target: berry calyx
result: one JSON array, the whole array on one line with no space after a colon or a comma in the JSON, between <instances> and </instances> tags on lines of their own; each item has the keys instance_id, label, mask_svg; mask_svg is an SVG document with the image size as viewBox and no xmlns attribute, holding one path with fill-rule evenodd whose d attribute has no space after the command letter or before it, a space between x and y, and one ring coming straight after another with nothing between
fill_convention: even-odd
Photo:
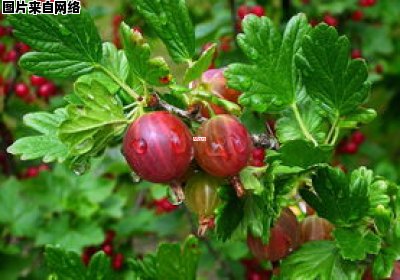
<instances>
[{"instance_id":1,"label":"berry calyx","mask_svg":"<svg viewBox=\"0 0 400 280\"><path fill-rule=\"evenodd\" d=\"M46 78L39 76L35 75L31 75L30 77L30 81L32 86L40 86L46 83L47 82Z\"/></svg>"},{"instance_id":2,"label":"berry calyx","mask_svg":"<svg viewBox=\"0 0 400 280\"><path fill-rule=\"evenodd\" d=\"M127 161L131 167L141 178L151 182L160 183L167 183L180 178L185 173L188 168L193 156L193 146L191 133L184 123L177 117L168 112L162 111L148 113L140 117L131 124L126 133L123 142L123 153Z\"/></svg>"},{"instance_id":3,"label":"berry calyx","mask_svg":"<svg viewBox=\"0 0 400 280\"><path fill-rule=\"evenodd\" d=\"M20 82L22 83L19 83L15 84L14 89L16 95L21 98L25 98L30 94L30 90L28 86L24 83Z\"/></svg>"},{"instance_id":4,"label":"berry calyx","mask_svg":"<svg viewBox=\"0 0 400 280\"><path fill-rule=\"evenodd\" d=\"M230 115L223 114L215 116L202 124L197 133L196 136L201 137L205 137L206 141L202 141L194 142L195 156L197 162L203 170L214 176L221 177L233 176L239 173L240 170L246 166L251 154L252 144L250 136L246 128L234 117Z\"/></svg>"}]
</instances>

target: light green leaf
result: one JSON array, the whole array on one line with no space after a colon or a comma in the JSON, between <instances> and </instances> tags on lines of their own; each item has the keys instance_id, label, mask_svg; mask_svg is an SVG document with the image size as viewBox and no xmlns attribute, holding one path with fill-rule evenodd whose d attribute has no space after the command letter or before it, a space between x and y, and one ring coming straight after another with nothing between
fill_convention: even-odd
<instances>
[{"instance_id":1,"label":"light green leaf","mask_svg":"<svg viewBox=\"0 0 400 280\"><path fill-rule=\"evenodd\" d=\"M304 14L299 14L291 19L288 23L282 38L278 30L270 19L266 17L247 16L242 23L244 32L238 36L238 44L252 63L248 64L237 63L230 65L225 75L228 80L228 86L244 93L240 97L240 103L254 111L264 112L269 111L280 111L286 108L296 100L296 96L301 89L299 82L298 72L294 61L295 55L300 50L302 38L309 32L310 27Z\"/></svg>"},{"instance_id":2,"label":"light green leaf","mask_svg":"<svg viewBox=\"0 0 400 280\"><path fill-rule=\"evenodd\" d=\"M154 30L157 35L161 38L168 49L170 55L175 62L185 62L193 57L195 50L195 37L193 25L190 18L188 10L185 4L185 0L136 0L135 3L138 10L143 16L148 23Z\"/></svg>"},{"instance_id":3,"label":"light green leaf","mask_svg":"<svg viewBox=\"0 0 400 280\"><path fill-rule=\"evenodd\" d=\"M216 44L211 45L206 51L203 52L199 59L192 64L186 71L184 76L183 83L186 84L199 78L202 74L204 72L208 69L212 62L216 49Z\"/></svg>"},{"instance_id":4,"label":"light green leaf","mask_svg":"<svg viewBox=\"0 0 400 280\"><path fill-rule=\"evenodd\" d=\"M381 244L381 238L369 230L365 230L363 231L355 229L336 228L333 232L335 239L337 245L340 251L341 256L345 259L353 261L360 260L364 260L367 256L367 254L376 254L379 252Z\"/></svg>"},{"instance_id":5,"label":"light green leaf","mask_svg":"<svg viewBox=\"0 0 400 280\"><path fill-rule=\"evenodd\" d=\"M367 81L368 75L368 70L365 61L360 59L351 60L350 55L350 41L344 36L338 36L336 29L325 24L321 24L312 30L310 34L305 36L302 45L302 52L296 55L296 64L301 71L303 82L306 88L307 93L318 105L329 113L332 118L334 118L351 113L358 107L364 103L370 91L370 85Z\"/></svg>"},{"instance_id":6,"label":"light green leaf","mask_svg":"<svg viewBox=\"0 0 400 280\"><path fill-rule=\"evenodd\" d=\"M22 160L28 160L42 158L44 162L49 162L56 161L61 162L65 160L68 155L68 149L60 140L57 136L57 132L59 127L66 117L65 110L59 109L53 113L41 112L28 114L24 116L24 124L34 129L43 134L43 135L23 137L15 141L7 150L8 152L16 155L20 155Z\"/></svg>"},{"instance_id":7,"label":"light green leaf","mask_svg":"<svg viewBox=\"0 0 400 280\"><path fill-rule=\"evenodd\" d=\"M377 112L373 109L362 108L360 107L351 112L339 121L338 126L338 127L351 129L356 128L361 124L367 124L371 122L376 118L377 114Z\"/></svg>"},{"instance_id":8,"label":"light green leaf","mask_svg":"<svg viewBox=\"0 0 400 280\"><path fill-rule=\"evenodd\" d=\"M111 269L110 258L106 256L104 252L100 251L93 256L91 258L87 271L86 279L107 280L109 280L114 279Z\"/></svg>"},{"instance_id":9,"label":"light green leaf","mask_svg":"<svg viewBox=\"0 0 400 280\"><path fill-rule=\"evenodd\" d=\"M260 172L259 168L249 166L241 170L239 175L242 183L245 189L247 190L251 190L256 195L258 195L262 193L264 189L260 181L257 177L257 172Z\"/></svg>"},{"instance_id":10,"label":"light green leaf","mask_svg":"<svg viewBox=\"0 0 400 280\"><path fill-rule=\"evenodd\" d=\"M135 76L142 83L142 87L144 87L144 83L155 86L165 86L161 79L170 75L169 67L162 57L151 58L151 52L149 44L146 44L142 36L139 32L133 32L127 24L122 23L120 27L120 31L125 52L128 59L129 67L131 72L130 74Z\"/></svg>"},{"instance_id":11,"label":"light green leaf","mask_svg":"<svg viewBox=\"0 0 400 280\"><path fill-rule=\"evenodd\" d=\"M103 51L103 57L101 62L104 67L105 67L121 80L124 81L127 79L129 71L128 61L126 56L123 50L118 50L115 45L107 42L103 43L102 47Z\"/></svg>"},{"instance_id":12,"label":"light green leaf","mask_svg":"<svg viewBox=\"0 0 400 280\"><path fill-rule=\"evenodd\" d=\"M101 40L93 21L89 14L86 10L82 9L81 14L60 16L52 15L31 15L23 14L13 15L8 18L13 26L15 36L33 48L34 51L23 55L20 61L21 66L30 71L42 76L58 78L66 78L75 77L90 72L96 64L100 62L102 55L102 51Z\"/></svg>"}]
</instances>

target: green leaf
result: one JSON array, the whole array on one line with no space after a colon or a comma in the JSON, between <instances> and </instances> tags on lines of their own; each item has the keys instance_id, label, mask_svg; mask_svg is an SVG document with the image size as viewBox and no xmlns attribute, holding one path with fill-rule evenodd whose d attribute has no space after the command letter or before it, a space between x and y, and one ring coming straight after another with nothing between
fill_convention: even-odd
<instances>
[{"instance_id":1,"label":"green leaf","mask_svg":"<svg viewBox=\"0 0 400 280\"><path fill-rule=\"evenodd\" d=\"M307 94L322 108L327 111L332 118L334 118L351 113L365 101L370 91L370 84L367 80L368 76L368 70L364 60L350 58L350 42L346 37L342 36L339 37L336 29L325 24L320 24L310 32L310 34L305 36L302 45L302 52L296 55L296 64L301 71L303 82L306 88Z\"/></svg>"},{"instance_id":2,"label":"green leaf","mask_svg":"<svg viewBox=\"0 0 400 280\"><path fill-rule=\"evenodd\" d=\"M367 124L371 122L376 118L377 114L375 110L373 109L361 108L361 107L354 110L348 114L342 119L338 122L338 127L352 129L357 127L358 125L363 124Z\"/></svg>"},{"instance_id":3,"label":"green leaf","mask_svg":"<svg viewBox=\"0 0 400 280\"><path fill-rule=\"evenodd\" d=\"M20 62L21 66L30 71L43 76L57 78L66 78L75 77L90 72L96 64L100 62L102 55L101 39L99 35L92 19L87 11L82 9L80 14L60 16L52 15L29 15L23 14L13 15L7 18L13 26L14 30L13 34L18 38L33 48L34 51L26 54L21 57Z\"/></svg>"},{"instance_id":4,"label":"green leaf","mask_svg":"<svg viewBox=\"0 0 400 280\"><path fill-rule=\"evenodd\" d=\"M26 126L30 127L39 132L43 135L23 137L17 140L6 150L15 155L20 155L22 160L27 160L43 158L43 162L50 162L54 161L63 162L68 155L68 148L61 142L57 136L57 132L60 125L66 118L65 110L59 109L52 113L41 112L28 114L24 116L24 122Z\"/></svg>"},{"instance_id":5,"label":"green leaf","mask_svg":"<svg viewBox=\"0 0 400 280\"><path fill-rule=\"evenodd\" d=\"M254 194L258 195L262 193L264 189L260 181L257 176L258 175L256 174L260 172L260 168L253 167L251 166L247 166L247 167L241 170L239 174L242 183L246 191L247 190L252 190Z\"/></svg>"},{"instance_id":6,"label":"green leaf","mask_svg":"<svg viewBox=\"0 0 400 280\"><path fill-rule=\"evenodd\" d=\"M87 270L87 274L86 279L106 280L113 279L110 261L110 257L106 256L104 252L100 251L93 256L91 258L88 269Z\"/></svg>"},{"instance_id":7,"label":"green leaf","mask_svg":"<svg viewBox=\"0 0 400 280\"><path fill-rule=\"evenodd\" d=\"M139 32L133 32L127 24L122 23L120 27L120 31L125 52L128 59L129 66L131 73L143 83L148 83L149 85L160 86L166 85L162 83L161 78L165 77L170 75L169 67L162 57L151 58L151 52L149 44L146 44L142 36Z\"/></svg>"},{"instance_id":8,"label":"green leaf","mask_svg":"<svg viewBox=\"0 0 400 280\"><path fill-rule=\"evenodd\" d=\"M191 59L195 51L195 37L193 25L190 18L188 10L185 4L185 0L136 0L135 3L138 10L153 29L157 35L161 38L168 49L170 55L175 62L184 62Z\"/></svg>"},{"instance_id":9,"label":"green leaf","mask_svg":"<svg viewBox=\"0 0 400 280\"><path fill-rule=\"evenodd\" d=\"M238 44L252 63L248 64L237 63L230 65L225 75L228 80L228 86L243 92L240 98L240 103L246 107L259 112L274 111L280 111L284 109L295 102L296 96L300 90L298 72L294 61L295 55L300 50L302 38L309 32L310 27L304 14L299 14L291 19L288 23L282 38L278 30L270 19L266 17L258 17L250 15L243 20L243 26L244 34L238 35Z\"/></svg>"},{"instance_id":10,"label":"green leaf","mask_svg":"<svg viewBox=\"0 0 400 280\"><path fill-rule=\"evenodd\" d=\"M62 249L58 247L52 246L46 246L45 253L46 263L50 272L56 274L58 278L56 279L65 280L86 280L86 270L80 257L76 252L67 252Z\"/></svg>"},{"instance_id":11,"label":"green leaf","mask_svg":"<svg viewBox=\"0 0 400 280\"><path fill-rule=\"evenodd\" d=\"M129 66L127 58L123 50L118 50L115 45L107 42L102 44L103 54L101 64L105 67L116 76L122 80L122 81L126 81L127 78L129 73Z\"/></svg>"},{"instance_id":12,"label":"green leaf","mask_svg":"<svg viewBox=\"0 0 400 280\"><path fill-rule=\"evenodd\" d=\"M320 112L313 102L308 98L304 98L298 101L298 105L301 117L306 128L317 142L321 143L325 140L327 128L321 115ZM283 143L294 140L303 140L304 136L303 132L300 126L292 109L287 109L282 113L282 117L277 120L276 125L276 134L278 138L280 143Z\"/></svg>"},{"instance_id":13,"label":"green leaf","mask_svg":"<svg viewBox=\"0 0 400 280\"><path fill-rule=\"evenodd\" d=\"M130 269L134 272L135 276L142 280L152 280L157 279L157 260L155 255L148 254L143 257L143 259L130 259L128 262Z\"/></svg>"},{"instance_id":14,"label":"green leaf","mask_svg":"<svg viewBox=\"0 0 400 280\"><path fill-rule=\"evenodd\" d=\"M70 104L67 108L68 118L60 125L59 135L60 139L68 146L71 154L76 156L93 154L95 155L104 149L112 138L121 134L128 123L123 113L123 108L101 83L93 81L89 84L81 82L75 84L75 93L83 103L83 105Z\"/></svg>"},{"instance_id":15,"label":"green leaf","mask_svg":"<svg viewBox=\"0 0 400 280\"><path fill-rule=\"evenodd\" d=\"M313 191L305 188L300 189L300 193L302 197L311 207L315 209L319 216L327 219L335 225L340 226L350 226L360 222L368 213L370 207L368 198L370 186L372 182L372 172L363 167L353 171L350 178L346 178L346 175L338 168L324 167L318 169L312 179Z\"/></svg>"},{"instance_id":16,"label":"green leaf","mask_svg":"<svg viewBox=\"0 0 400 280\"><path fill-rule=\"evenodd\" d=\"M281 275L278 279L297 280L329 280L333 279L350 280L360 279L362 275L357 275L355 264L342 260L334 242L330 241L314 241L306 243L299 249L293 253L286 259L282 262L281 269Z\"/></svg>"},{"instance_id":17,"label":"green leaf","mask_svg":"<svg viewBox=\"0 0 400 280\"><path fill-rule=\"evenodd\" d=\"M336 228L333 232L335 239L341 255L344 259L353 261L360 260L364 260L368 254L376 254L379 252L381 244L381 240L379 237L369 230L346 229L342 228Z\"/></svg>"},{"instance_id":18,"label":"green leaf","mask_svg":"<svg viewBox=\"0 0 400 280\"><path fill-rule=\"evenodd\" d=\"M314 165L322 163L326 163L330 160L332 152L332 148L329 146L315 146L310 142L302 140L296 140L287 142L281 147L279 151L281 160L283 165L293 167L300 167L306 169ZM296 155L301 155L302 156L293 156Z\"/></svg>"},{"instance_id":19,"label":"green leaf","mask_svg":"<svg viewBox=\"0 0 400 280\"><path fill-rule=\"evenodd\" d=\"M216 44L212 44L207 50L203 52L199 59L192 64L186 71L184 76L183 83L186 84L199 78L202 74L204 72L208 69L211 64L216 51Z\"/></svg>"}]
</instances>

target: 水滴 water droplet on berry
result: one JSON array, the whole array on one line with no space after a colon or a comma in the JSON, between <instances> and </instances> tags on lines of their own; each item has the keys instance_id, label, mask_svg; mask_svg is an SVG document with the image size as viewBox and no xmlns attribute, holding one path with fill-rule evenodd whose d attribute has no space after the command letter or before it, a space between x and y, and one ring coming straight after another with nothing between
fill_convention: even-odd
<instances>
[{"instance_id":1,"label":"\u6c34\u6ef4 water droplet on berry","mask_svg":"<svg viewBox=\"0 0 400 280\"><path fill-rule=\"evenodd\" d=\"M147 144L145 140L141 138L140 139L136 139L132 141L131 146L137 154L144 154L147 150Z\"/></svg>"}]
</instances>

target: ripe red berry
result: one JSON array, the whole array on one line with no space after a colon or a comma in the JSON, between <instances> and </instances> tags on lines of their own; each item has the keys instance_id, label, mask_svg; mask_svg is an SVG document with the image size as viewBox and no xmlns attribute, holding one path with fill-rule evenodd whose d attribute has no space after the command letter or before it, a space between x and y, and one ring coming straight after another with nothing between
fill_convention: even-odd
<instances>
[{"instance_id":1,"label":"ripe red berry","mask_svg":"<svg viewBox=\"0 0 400 280\"><path fill-rule=\"evenodd\" d=\"M250 136L246 128L233 116L224 114L215 116L202 124L197 133L196 136L205 137L207 141L194 142L195 154L196 161L204 170L213 175L219 177L224 177L236 175L242 168L246 166L250 156L252 147L252 144Z\"/></svg>"},{"instance_id":2,"label":"ripe red berry","mask_svg":"<svg viewBox=\"0 0 400 280\"><path fill-rule=\"evenodd\" d=\"M27 178L33 178L37 176L38 176L39 172L39 169L36 167L28 167L25 172L24 177Z\"/></svg>"},{"instance_id":3,"label":"ripe red berry","mask_svg":"<svg viewBox=\"0 0 400 280\"><path fill-rule=\"evenodd\" d=\"M167 76L162 77L159 79L160 83L166 85L170 83L172 78L171 75L167 75Z\"/></svg>"},{"instance_id":4,"label":"ripe red berry","mask_svg":"<svg viewBox=\"0 0 400 280\"><path fill-rule=\"evenodd\" d=\"M244 17L250 13L250 11L249 6L245 5L241 5L237 10L237 14L240 20L244 19Z\"/></svg>"},{"instance_id":5,"label":"ripe red berry","mask_svg":"<svg viewBox=\"0 0 400 280\"><path fill-rule=\"evenodd\" d=\"M263 148L255 148L254 150L253 148L252 155L253 159L258 160L259 160L263 161L265 157L265 149Z\"/></svg>"},{"instance_id":6,"label":"ripe red berry","mask_svg":"<svg viewBox=\"0 0 400 280\"><path fill-rule=\"evenodd\" d=\"M210 91L215 95L221 98L237 103L238 102L238 98L242 92L235 90L228 87L224 74L225 68L220 68L218 69L210 69L203 73L201 79L201 83L207 87L209 91Z\"/></svg>"},{"instance_id":7,"label":"ripe red berry","mask_svg":"<svg viewBox=\"0 0 400 280\"><path fill-rule=\"evenodd\" d=\"M17 51L13 49L4 54L3 58L3 62L7 63L8 62L16 62L18 60L19 56Z\"/></svg>"},{"instance_id":8,"label":"ripe red berry","mask_svg":"<svg viewBox=\"0 0 400 280\"><path fill-rule=\"evenodd\" d=\"M357 10L353 12L351 16L352 20L355 21L361 21L363 19L364 15L362 11L361 10Z\"/></svg>"},{"instance_id":9,"label":"ripe red berry","mask_svg":"<svg viewBox=\"0 0 400 280\"><path fill-rule=\"evenodd\" d=\"M3 56L6 51L6 47L5 44L1 43L0 44L0 56Z\"/></svg>"},{"instance_id":10,"label":"ripe red berry","mask_svg":"<svg viewBox=\"0 0 400 280\"><path fill-rule=\"evenodd\" d=\"M319 21L316 19L310 19L310 21L309 22L312 27L314 27L319 24Z\"/></svg>"},{"instance_id":11,"label":"ripe red berry","mask_svg":"<svg viewBox=\"0 0 400 280\"><path fill-rule=\"evenodd\" d=\"M134 121L127 131L123 141L123 152L126 159L133 170L142 178L151 182L164 183L177 179L186 172L193 157L193 146L191 133L184 123L177 117L167 112L160 111L146 114Z\"/></svg>"},{"instance_id":12,"label":"ripe red berry","mask_svg":"<svg viewBox=\"0 0 400 280\"><path fill-rule=\"evenodd\" d=\"M32 86L40 86L46 83L47 82L46 78L39 76L35 75L31 75L30 77L30 81Z\"/></svg>"},{"instance_id":13,"label":"ripe red berry","mask_svg":"<svg viewBox=\"0 0 400 280\"><path fill-rule=\"evenodd\" d=\"M300 240L299 225L295 215L289 209L285 209L272 229L271 229L269 242L265 246L260 238L256 238L250 235L248 236L247 243L250 250L256 258L260 261L266 260L273 261L277 261L283 258L289 254L292 250L296 249L299 245Z\"/></svg>"},{"instance_id":14,"label":"ripe red berry","mask_svg":"<svg viewBox=\"0 0 400 280\"><path fill-rule=\"evenodd\" d=\"M250 13L256 15L257 17L261 17L265 15L265 11L263 7L259 5L255 5L257 6L250 7Z\"/></svg>"},{"instance_id":15,"label":"ripe red berry","mask_svg":"<svg viewBox=\"0 0 400 280\"><path fill-rule=\"evenodd\" d=\"M365 137L363 133L360 131L355 131L351 136L351 141L358 145L360 145L365 141Z\"/></svg>"},{"instance_id":16,"label":"ripe red berry","mask_svg":"<svg viewBox=\"0 0 400 280\"><path fill-rule=\"evenodd\" d=\"M337 18L336 18L330 14L326 14L323 19L323 21L327 24L331 26L336 27L338 26L338 22Z\"/></svg>"},{"instance_id":17,"label":"ripe red berry","mask_svg":"<svg viewBox=\"0 0 400 280\"><path fill-rule=\"evenodd\" d=\"M88 265L92 256L98 251L98 249L94 247L88 247L84 249L81 256L82 260L85 265Z\"/></svg>"},{"instance_id":18,"label":"ripe red berry","mask_svg":"<svg viewBox=\"0 0 400 280\"><path fill-rule=\"evenodd\" d=\"M351 53L351 58L353 59L357 59L362 58L362 53L360 49L353 49Z\"/></svg>"},{"instance_id":19,"label":"ripe red berry","mask_svg":"<svg viewBox=\"0 0 400 280\"><path fill-rule=\"evenodd\" d=\"M158 199L153 202L156 208L156 213L159 214L168 213L173 211L179 206L172 204L165 196L164 198Z\"/></svg>"},{"instance_id":20,"label":"ripe red berry","mask_svg":"<svg viewBox=\"0 0 400 280\"><path fill-rule=\"evenodd\" d=\"M37 95L44 98L48 98L56 94L57 90L56 86L51 82L48 81L39 87L37 91Z\"/></svg>"},{"instance_id":21,"label":"ripe red berry","mask_svg":"<svg viewBox=\"0 0 400 280\"><path fill-rule=\"evenodd\" d=\"M15 84L14 89L15 93L18 97L23 98L27 97L30 93L30 89L29 88L26 84L21 82L22 83L19 83Z\"/></svg>"},{"instance_id":22,"label":"ripe red berry","mask_svg":"<svg viewBox=\"0 0 400 280\"><path fill-rule=\"evenodd\" d=\"M363 7L370 7L375 5L376 4L376 0L359 0L359 5Z\"/></svg>"},{"instance_id":23,"label":"ripe red berry","mask_svg":"<svg viewBox=\"0 0 400 280\"><path fill-rule=\"evenodd\" d=\"M326 240L331 240L332 238L331 233L333 229L333 225L330 223L325 219L315 216L307 216L301 223L301 239L302 243L309 242L307 241Z\"/></svg>"},{"instance_id":24,"label":"ripe red berry","mask_svg":"<svg viewBox=\"0 0 400 280\"><path fill-rule=\"evenodd\" d=\"M105 233L105 238L103 242L103 244L111 244L113 241L115 237L116 233L115 231L111 230L107 230L106 235Z\"/></svg>"},{"instance_id":25,"label":"ripe red berry","mask_svg":"<svg viewBox=\"0 0 400 280\"><path fill-rule=\"evenodd\" d=\"M30 49L31 48L27 45L21 42L18 42L15 44L15 48L20 55L21 53L21 55L29 51Z\"/></svg>"},{"instance_id":26,"label":"ripe red berry","mask_svg":"<svg viewBox=\"0 0 400 280\"><path fill-rule=\"evenodd\" d=\"M101 248L102 251L107 255L111 256L113 253L113 246L110 244L104 244Z\"/></svg>"},{"instance_id":27,"label":"ripe red berry","mask_svg":"<svg viewBox=\"0 0 400 280\"><path fill-rule=\"evenodd\" d=\"M356 154L358 151L358 145L355 143L350 141L348 142L344 145L344 153L349 154Z\"/></svg>"},{"instance_id":28,"label":"ripe red berry","mask_svg":"<svg viewBox=\"0 0 400 280\"><path fill-rule=\"evenodd\" d=\"M124 261L124 257L123 254L119 253L118 253L114 255L112 261L112 265L115 270L120 270L123 266Z\"/></svg>"}]
</instances>

